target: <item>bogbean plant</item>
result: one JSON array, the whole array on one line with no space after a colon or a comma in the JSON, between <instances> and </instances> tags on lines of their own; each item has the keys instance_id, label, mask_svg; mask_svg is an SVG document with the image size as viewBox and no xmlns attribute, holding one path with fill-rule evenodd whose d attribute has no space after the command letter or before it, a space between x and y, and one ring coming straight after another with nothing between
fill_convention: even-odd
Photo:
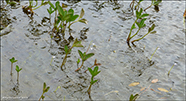
<instances>
[{"instance_id":1,"label":"bogbean plant","mask_svg":"<svg viewBox=\"0 0 186 101\"><path fill-rule=\"evenodd\" d=\"M84 9L82 8L80 15L74 15L74 10L72 8L68 10L67 10L63 8L67 8L66 7L63 3L61 7L60 5L60 3L58 0L55 4L55 7L50 1L49 4L50 6L48 10L47 8L47 10L49 14L51 19L51 14L55 12L54 22L53 26L54 24L54 28L53 29L57 31L58 34L58 32L65 33L65 30L68 25L68 27L69 29L71 25L77 22L79 22L87 24L87 20L83 18L84 14Z\"/></svg>"},{"instance_id":2,"label":"bogbean plant","mask_svg":"<svg viewBox=\"0 0 186 101\"><path fill-rule=\"evenodd\" d=\"M39 97L39 101L42 99L43 101L45 97L44 94L44 93L49 92L47 91L51 88L49 87L50 86L46 87L46 83L44 81L43 88L43 92L40 98Z\"/></svg>"},{"instance_id":3,"label":"bogbean plant","mask_svg":"<svg viewBox=\"0 0 186 101\"><path fill-rule=\"evenodd\" d=\"M144 17L147 17L149 14L144 13L146 14L142 14L143 10L141 7L139 11L137 9L136 12L136 19L132 25L130 31L128 35L127 42L127 43L130 48L130 41L133 37L137 35L140 30L141 29L147 25L144 23L147 18ZM138 39L132 41L131 43L134 45L134 42L137 41L141 40L142 39L147 35L154 29L155 25L154 24L148 29L148 33L147 33L142 37ZM138 28L137 32L133 35L131 37L132 30L136 28L135 24L136 26L137 24ZM138 21L139 20L141 21Z\"/></svg>"}]
</instances>

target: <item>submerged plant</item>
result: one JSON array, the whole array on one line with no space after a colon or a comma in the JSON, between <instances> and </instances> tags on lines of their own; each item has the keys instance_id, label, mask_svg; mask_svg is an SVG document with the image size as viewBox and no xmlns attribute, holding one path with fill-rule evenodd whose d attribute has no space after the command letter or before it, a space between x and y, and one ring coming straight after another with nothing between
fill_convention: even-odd
<instances>
[{"instance_id":1,"label":"submerged plant","mask_svg":"<svg viewBox=\"0 0 186 101\"><path fill-rule=\"evenodd\" d=\"M13 65L13 63L17 62L17 59L16 61L14 57L13 56L11 60L10 58L11 66L11 70L10 75L12 75Z\"/></svg>"},{"instance_id":2,"label":"submerged plant","mask_svg":"<svg viewBox=\"0 0 186 101\"><path fill-rule=\"evenodd\" d=\"M151 56L149 60L150 62L152 58L155 53L158 49L159 49L161 48L157 47Z\"/></svg>"},{"instance_id":3,"label":"submerged plant","mask_svg":"<svg viewBox=\"0 0 186 101\"><path fill-rule=\"evenodd\" d=\"M92 85L98 81L99 80L94 80L94 77L100 73L102 71L98 71L99 67L97 65L94 69L93 71L91 68L88 68L89 71L92 76L91 79L90 85L87 91L90 99L91 99L90 92L91 94L91 89Z\"/></svg>"},{"instance_id":4,"label":"submerged plant","mask_svg":"<svg viewBox=\"0 0 186 101\"><path fill-rule=\"evenodd\" d=\"M102 63L97 63L97 59L95 59L94 64L94 65L89 68L91 68L95 66L100 66L101 64ZM84 71L85 73L88 69Z\"/></svg>"},{"instance_id":5,"label":"submerged plant","mask_svg":"<svg viewBox=\"0 0 186 101\"><path fill-rule=\"evenodd\" d=\"M77 38L76 38L72 46L69 48L68 47L66 44L64 48L65 52L65 58L64 56L63 61L61 67L62 72L63 71L62 67L65 65L67 58L67 56L70 52L73 47L83 47L83 44L82 46L81 41L78 41Z\"/></svg>"},{"instance_id":6,"label":"submerged plant","mask_svg":"<svg viewBox=\"0 0 186 101\"><path fill-rule=\"evenodd\" d=\"M42 99L44 100L45 96L44 97L44 93L48 92L48 91L50 87L48 87L50 86L46 87L46 83L44 81L43 88L43 92L40 98L39 97L39 101Z\"/></svg>"},{"instance_id":7,"label":"submerged plant","mask_svg":"<svg viewBox=\"0 0 186 101\"><path fill-rule=\"evenodd\" d=\"M17 77L17 84L19 84L19 73L22 69L21 67L20 69L18 65L16 65Z\"/></svg>"},{"instance_id":8,"label":"submerged plant","mask_svg":"<svg viewBox=\"0 0 186 101\"><path fill-rule=\"evenodd\" d=\"M132 93L129 99L129 101L134 101L138 98L139 94L135 94L134 96Z\"/></svg>"}]
</instances>

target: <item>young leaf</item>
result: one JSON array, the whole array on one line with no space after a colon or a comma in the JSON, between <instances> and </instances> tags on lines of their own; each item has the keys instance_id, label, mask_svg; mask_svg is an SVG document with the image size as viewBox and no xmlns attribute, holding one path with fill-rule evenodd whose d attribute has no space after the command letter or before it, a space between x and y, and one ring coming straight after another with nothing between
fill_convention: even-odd
<instances>
[{"instance_id":1,"label":"young leaf","mask_svg":"<svg viewBox=\"0 0 186 101\"><path fill-rule=\"evenodd\" d=\"M77 64L81 63L80 62L80 59L78 57Z\"/></svg>"},{"instance_id":2,"label":"young leaf","mask_svg":"<svg viewBox=\"0 0 186 101\"><path fill-rule=\"evenodd\" d=\"M41 98L44 99L46 97L42 95Z\"/></svg>"},{"instance_id":3,"label":"young leaf","mask_svg":"<svg viewBox=\"0 0 186 101\"><path fill-rule=\"evenodd\" d=\"M44 81L43 88L43 92L44 92L46 87L46 83Z\"/></svg>"},{"instance_id":4,"label":"young leaf","mask_svg":"<svg viewBox=\"0 0 186 101\"><path fill-rule=\"evenodd\" d=\"M87 20L83 18L84 19L77 20L82 23L88 24Z\"/></svg>"},{"instance_id":5,"label":"young leaf","mask_svg":"<svg viewBox=\"0 0 186 101\"><path fill-rule=\"evenodd\" d=\"M19 72L19 67L20 66L16 65L16 71Z\"/></svg>"},{"instance_id":6,"label":"young leaf","mask_svg":"<svg viewBox=\"0 0 186 101\"><path fill-rule=\"evenodd\" d=\"M70 20L71 21L75 21L79 16L80 15L75 15L71 17Z\"/></svg>"},{"instance_id":7,"label":"young leaf","mask_svg":"<svg viewBox=\"0 0 186 101\"><path fill-rule=\"evenodd\" d=\"M83 60L84 56L82 52L79 50L78 51L78 52L82 60Z\"/></svg>"},{"instance_id":8,"label":"young leaf","mask_svg":"<svg viewBox=\"0 0 186 101\"><path fill-rule=\"evenodd\" d=\"M98 70L99 68L100 67L96 66L93 71L94 71L95 74Z\"/></svg>"},{"instance_id":9,"label":"young leaf","mask_svg":"<svg viewBox=\"0 0 186 101\"><path fill-rule=\"evenodd\" d=\"M84 9L82 7L81 11L81 15L80 13L79 19L81 19L84 15Z\"/></svg>"},{"instance_id":10,"label":"young leaf","mask_svg":"<svg viewBox=\"0 0 186 101\"><path fill-rule=\"evenodd\" d=\"M91 74L92 76L93 74L93 72L91 68L88 68L88 69Z\"/></svg>"},{"instance_id":11,"label":"young leaf","mask_svg":"<svg viewBox=\"0 0 186 101\"><path fill-rule=\"evenodd\" d=\"M148 32L150 32L155 28L155 24L153 24L148 30Z\"/></svg>"},{"instance_id":12,"label":"young leaf","mask_svg":"<svg viewBox=\"0 0 186 101\"><path fill-rule=\"evenodd\" d=\"M58 4L57 8L60 15L64 16L64 12L61 6L59 5Z\"/></svg>"},{"instance_id":13,"label":"young leaf","mask_svg":"<svg viewBox=\"0 0 186 101\"><path fill-rule=\"evenodd\" d=\"M54 9L56 8L54 6L50 1L48 2L50 6Z\"/></svg>"},{"instance_id":14,"label":"young leaf","mask_svg":"<svg viewBox=\"0 0 186 101\"><path fill-rule=\"evenodd\" d=\"M14 57L13 56L11 60L10 58L11 63L17 62L17 59L16 61Z\"/></svg>"},{"instance_id":15,"label":"young leaf","mask_svg":"<svg viewBox=\"0 0 186 101\"><path fill-rule=\"evenodd\" d=\"M73 44L73 47L83 47L83 45L81 45L81 41L78 41L77 38L76 38Z\"/></svg>"},{"instance_id":16,"label":"young leaf","mask_svg":"<svg viewBox=\"0 0 186 101\"><path fill-rule=\"evenodd\" d=\"M131 28L132 30L136 28L134 23Z\"/></svg>"},{"instance_id":17,"label":"young leaf","mask_svg":"<svg viewBox=\"0 0 186 101\"><path fill-rule=\"evenodd\" d=\"M99 80L93 80L95 81L91 82L92 85L98 81Z\"/></svg>"},{"instance_id":18,"label":"young leaf","mask_svg":"<svg viewBox=\"0 0 186 101\"><path fill-rule=\"evenodd\" d=\"M59 9L58 8L59 2L58 0L55 4L56 7L55 10Z\"/></svg>"},{"instance_id":19,"label":"young leaf","mask_svg":"<svg viewBox=\"0 0 186 101\"><path fill-rule=\"evenodd\" d=\"M47 93L50 87L47 87L46 90Z\"/></svg>"},{"instance_id":20,"label":"young leaf","mask_svg":"<svg viewBox=\"0 0 186 101\"><path fill-rule=\"evenodd\" d=\"M144 14L139 17L142 18L150 15L148 14Z\"/></svg>"},{"instance_id":21,"label":"young leaf","mask_svg":"<svg viewBox=\"0 0 186 101\"><path fill-rule=\"evenodd\" d=\"M137 97L138 96L140 95L138 94L137 93L134 97L133 94L131 94L129 101L135 101Z\"/></svg>"},{"instance_id":22,"label":"young leaf","mask_svg":"<svg viewBox=\"0 0 186 101\"><path fill-rule=\"evenodd\" d=\"M68 53L68 49L69 50L67 45L65 45L64 48L66 55Z\"/></svg>"},{"instance_id":23,"label":"young leaf","mask_svg":"<svg viewBox=\"0 0 186 101\"><path fill-rule=\"evenodd\" d=\"M68 11L68 15L69 14L73 15L74 14L74 10L73 9L69 9Z\"/></svg>"},{"instance_id":24,"label":"young leaf","mask_svg":"<svg viewBox=\"0 0 186 101\"><path fill-rule=\"evenodd\" d=\"M84 57L83 61L84 61L93 56L95 54L93 53L88 53L90 54L86 54Z\"/></svg>"},{"instance_id":25,"label":"young leaf","mask_svg":"<svg viewBox=\"0 0 186 101\"><path fill-rule=\"evenodd\" d=\"M97 71L99 72L94 73L94 77L95 76L101 72L102 71Z\"/></svg>"}]
</instances>

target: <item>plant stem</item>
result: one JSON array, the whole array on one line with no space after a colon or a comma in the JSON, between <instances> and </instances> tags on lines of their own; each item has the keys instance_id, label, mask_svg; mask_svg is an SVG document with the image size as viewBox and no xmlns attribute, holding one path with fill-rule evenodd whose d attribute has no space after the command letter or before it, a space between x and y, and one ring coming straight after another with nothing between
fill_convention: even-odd
<instances>
[{"instance_id":1,"label":"plant stem","mask_svg":"<svg viewBox=\"0 0 186 101\"><path fill-rule=\"evenodd\" d=\"M131 37L131 33L133 29L132 30L132 26L131 28L127 39L127 43L130 48L130 43L129 42L131 38L130 35ZM132 25L133 26L136 22L138 19L136 19Z\"/></svg>"},{"instance_id":2,"label":"plant stem","mask_svg":"<svg viewBox=\"0 0 186 101\"><path fill-rule=\"evenodd\" d=\"M74 71L78 71L81 67L82 69L82 67L84 63L84 62L83 60L81 66L77 69Z\"/></svg>"},{"instance_id":3,"label":"plant stem","mask_svg":"<svg viewBox=\"0 0 186 101\"><path fill-rule=\"evenodd\" d=\"M91 68L95 66L94 64L93 66L89 67ZM84 71L85 73L88 69Z\"/></svg>"},{"instance_id":4,"label":"plant stem","mask_svg":"<svg viewBox=\"0 0 186 101\"><path fill-rule=\"evenodd\" d=\"M62 67L64 66L62 65L65 65L67 58L68 53L70 52L73 47L73 45L68 51L65 56L62 63L61 68L62 72L63 71Z\"/></svg>"},{"instance_id":5,"label":"plant stem","mask_svg":"<svg viewBox=\"0 0 186 101\"><path fill-rule=\"evenodd\" d=\"M17 72L17 83L19 86L19 72Z\"/></svg>"},{"instance_id":6,"label":"plant stem","mask_svg":"<svg viewBox=\"0 0 186 101\"><path fill-rule=\"evenodd\" d=\"M157 51L158 47L157 47L151 56L152 57L148 60L151 61L152 58L156 51Z\"/></svg>"},{"instance_id":7,"label":"plant stem","mask_svg":"<svg viewBox=\"0 0 186 101\"><path fill-rule=\"evenodd\" d=\"M168 77L170 73L170 72L175 65L174 63L173 65L169 71L168 72Z\"/></svg>"},{"instance_id":8,"label":"plant stem","mask_svg":"<svg viewBox=\"0 0 186 101\"><path fill-rule=\"evenodd\" d=\"M135 34L131 37L129 38L131 39L135 36L137 35L140 30L140 27Z\"/></svg>"},{"instance_id":9,"label":"plant stem","mask_svg":"<svg viewBox=\"0 0 186 101\"><path fill-rule=\"evenodd\" d=\"M150 6L143 10L145 11L151 7L153 5L151 4Z\"/></svg>"},{"instance_id":10,"label":"plant stem","mask_svg":"<svg viewBox=\"0 0 186 101\"><path fill-rule=\"evenodd\" d=\"M11 64L11 70L10 75L12 76L13 64L12 62Z\"/></svg>"},{"instance_id":11,"label":"plant stem","mask_svg":"<svg viewBox=\"0 0 186 101\"><path fill-rule=\"evenodd\" d=\"M38 101L40 101L44 93L43 92Z\"/></svg>"},{"instance_id":12,"label":"plant stem","mask_svg":"<svg viewBox=\"0 0 186 101\"><path fill-rule=\"evenodd\" d=\"M134 45L134 43L132 42L138 41L142 39L147 35L151 32L149 32L142 37L138 39L132 41L131 43Z\"/></svg>"},{"instance_id":13,"label":"plant stem","mask_svg":"<svg viewBox=\"0 0 186 101\"><path fill-rule=\"evenodd\" d=\"M91 85L92 87L91 83L87 91L90 99L92 100L91 97L90 93L91 95Z\"/></svg>"}]
</instances>

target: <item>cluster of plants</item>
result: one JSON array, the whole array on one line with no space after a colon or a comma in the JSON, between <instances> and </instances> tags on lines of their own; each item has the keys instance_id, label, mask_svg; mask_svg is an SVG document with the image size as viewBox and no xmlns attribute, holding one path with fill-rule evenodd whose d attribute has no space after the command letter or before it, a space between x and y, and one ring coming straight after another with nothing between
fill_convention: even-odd
<instances>
[{"instance_id":1,"label":"cluster of plants","mask_svg":"<svg viewBox=\"0 0 186 101\"><path fill-rule=\"evenodd\" d=\"M145 9L143 11L143 8L140 8L140 3L144 0L139 0L135 6L134 8L135 0L133 0L130 5L130 6L133 12L133 8L136 10L135 15L136 19L132 25L129 33L127 39L127 43L129 47L131 47L130 45L130 40L139 33L140 30L146 26L145 22L147 19L148 18L144 18L148 16L150 15L146 13L142 13L144 12L149 8L154 5L157 10L157 7L159 11L158 4L159 6L159 3L163 0L152 0L151 5ZM140 38L136 39L132 41L131 42L134 46L136 45L133 43L142 39L150 33L155 33L155 31L153 31L155 27L155 24L153 24L150 28L149 26L148 32ZM138 29L135 34L132 35L133 28L134 29L135 29L137 24L138 28Z\"/></svg>"}]
</instances>

